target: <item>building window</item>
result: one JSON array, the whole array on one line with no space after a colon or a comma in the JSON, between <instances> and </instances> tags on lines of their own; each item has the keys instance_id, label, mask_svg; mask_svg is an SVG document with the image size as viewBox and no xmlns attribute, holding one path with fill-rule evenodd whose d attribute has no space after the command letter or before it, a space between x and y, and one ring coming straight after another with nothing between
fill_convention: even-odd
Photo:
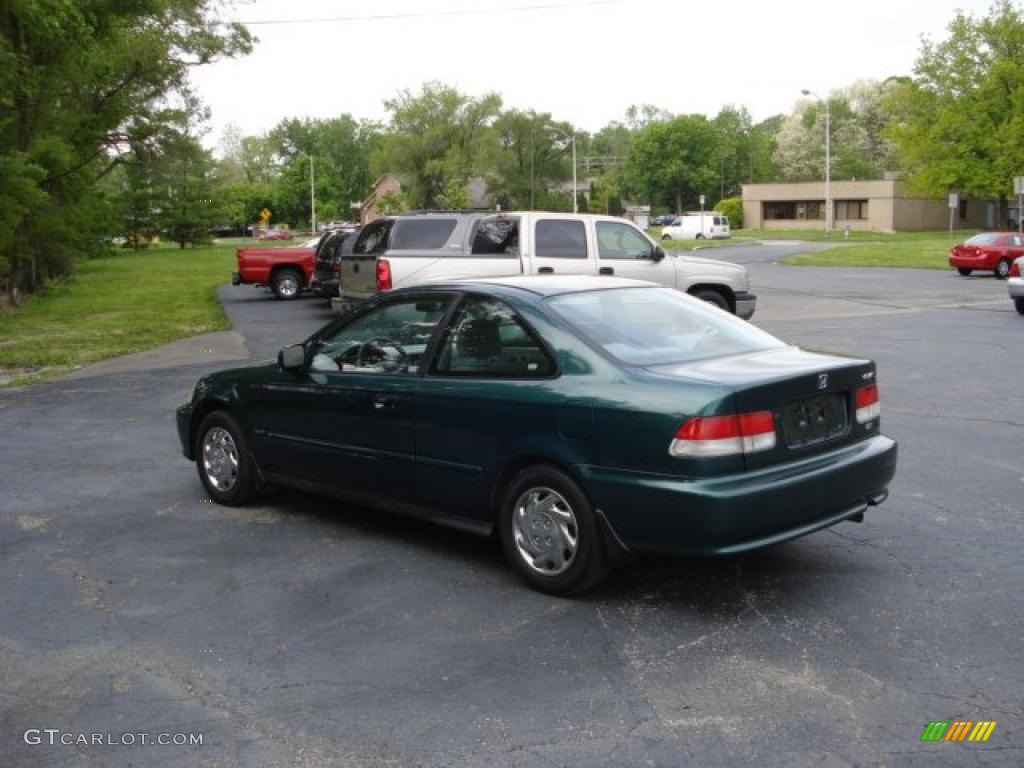
<instances>
[{"instance_id":1,"label":"building window","mask_svg":"<svg viewBox=\"0 0 1024 768\"><path fill-rule=\"evenodd\" d=\"M968 210L968 201L965 199L960 199L959 202L959 217L962 221L967 218Z\"/></svg>"},{"instance_id":2,"label":"building window","mask_svg":"<svg viewBox=\"0 0 1024 768\"><path fill-rule=\"evenodd\" d=\"M868 200L840 200L835 202L836 220L866 220L868 217Z\"/></svg>"},{"instance_id":3,"label":"building window","mask_svg":"<svg viewBox=\"0 0 1024 768\"><path fill-rule=\"evenodd\" d=\"M824 219L824 201L775 201L763 203L763 220L787 220Z\"/></svg>"}]
</instances>

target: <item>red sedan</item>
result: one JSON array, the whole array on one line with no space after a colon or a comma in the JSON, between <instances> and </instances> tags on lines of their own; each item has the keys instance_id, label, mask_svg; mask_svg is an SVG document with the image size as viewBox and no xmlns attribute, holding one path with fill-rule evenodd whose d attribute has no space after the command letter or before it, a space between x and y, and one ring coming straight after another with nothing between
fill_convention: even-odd
<instances>
[{"instance_id":1,"label":"red sedan","mask_svg":"<svg viewBox=\"0 0 1024 768\"><path fill-rule=\"evenodd\" d=\"M949 264L958 270L960 275L967 276L975 270L992 270L997 278L1002 279L1007 278L1012 263L1018 257L1024 255L1024 237L1016 233L981 233L970 238L963 243L954 246L950 251Z\"/></svg>"}]
</instances>

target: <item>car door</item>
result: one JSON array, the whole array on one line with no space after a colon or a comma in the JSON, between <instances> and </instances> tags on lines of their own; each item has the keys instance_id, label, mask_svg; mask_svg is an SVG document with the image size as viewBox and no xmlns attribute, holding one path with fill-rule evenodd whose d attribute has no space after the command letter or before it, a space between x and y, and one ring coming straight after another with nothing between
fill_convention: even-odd
<instances>
[{"instance_id":1,"label":"car door","mask_svg":"<svg viewBox=\"0 0 1024 768\"><path fill-rule=\"evenodd\" d=\"M307 342L307 367L292 374L292 380L261 393L258 411L263 429L261 455L268 469L301 481L368 497L372 501L411 502L414 496L414 397L421 363L434 330L448 307L450 297L434 295L430 297L405 296L377 304Z\"/></svg>"},{"instance_id":2,"label":"car door","mask_svg":"<svg viewBox=\"0 0 1024 768\"><path fill-rule=\"evenodd\" d=\"M554 397L548 395L543 381L558 376L553 356L511 307L494 297L467 295L438 341L437 354L427 375L420 381L417 393L416 455L416 498L419 506L478 519L489 519L489 494L498 463L502 460L505 447L557 433L559 411Z\"/></svg>"},{"instance_id":3,"label":"car door","mask_svg":"<svg viewBox=\"0 0 1024 768\"><path fill-rule=\"evenodd\" d=\"M652 281L670 287L675 287L675 268L673 259L666 257L657 258L658 251L654 243L633 226L625 222L597 220L595 224L599 274Z\"/></svg>"},{"instance_id":4,"label":"car door","mask_svg":"<svg viewBox=\"0 0 1024 768\"><path fill-rule=\"evenodd\" d=\"M540 216L533 219L530 227L529 258L529 273L538 274L594 274L598 271L585 221L579 218L553 216L549 217Z\"/></svg>"}]
</instances>

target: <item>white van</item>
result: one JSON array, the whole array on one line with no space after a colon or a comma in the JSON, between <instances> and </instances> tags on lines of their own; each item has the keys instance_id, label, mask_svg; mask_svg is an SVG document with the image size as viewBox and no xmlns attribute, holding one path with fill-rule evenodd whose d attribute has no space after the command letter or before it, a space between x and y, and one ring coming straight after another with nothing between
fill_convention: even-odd
<instances>
[{"instance_id":1,"label":"white van","mask_svg":"<svg viewBox=\"0 0 1024 768\"><path fill-rule=\"evenodd\" d=\"M730 226L728 217L720 213L712 211L705 212L689 212L677 217L673 224L664 228L662 234L662 240L715 239L725 239L731 236Z\"/></svg>"}]
</instances>

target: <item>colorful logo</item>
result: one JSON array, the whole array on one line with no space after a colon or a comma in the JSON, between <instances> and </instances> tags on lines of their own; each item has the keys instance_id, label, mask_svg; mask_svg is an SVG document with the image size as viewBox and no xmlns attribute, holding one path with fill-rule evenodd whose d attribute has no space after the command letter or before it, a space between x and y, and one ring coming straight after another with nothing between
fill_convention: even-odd
<instances>
[{"instance_id":1,"label":"colorful logo","mask_svg":"<svg viewBox=\"0 0 1024 768\"><path fill-rule=\"evenodd\" d=\"M965 741L978 742L987 742L998 722L994 721L931 721L925 729L920 740L924 742L951 741L961 742Z\"/></svg>"}]
</instances>

